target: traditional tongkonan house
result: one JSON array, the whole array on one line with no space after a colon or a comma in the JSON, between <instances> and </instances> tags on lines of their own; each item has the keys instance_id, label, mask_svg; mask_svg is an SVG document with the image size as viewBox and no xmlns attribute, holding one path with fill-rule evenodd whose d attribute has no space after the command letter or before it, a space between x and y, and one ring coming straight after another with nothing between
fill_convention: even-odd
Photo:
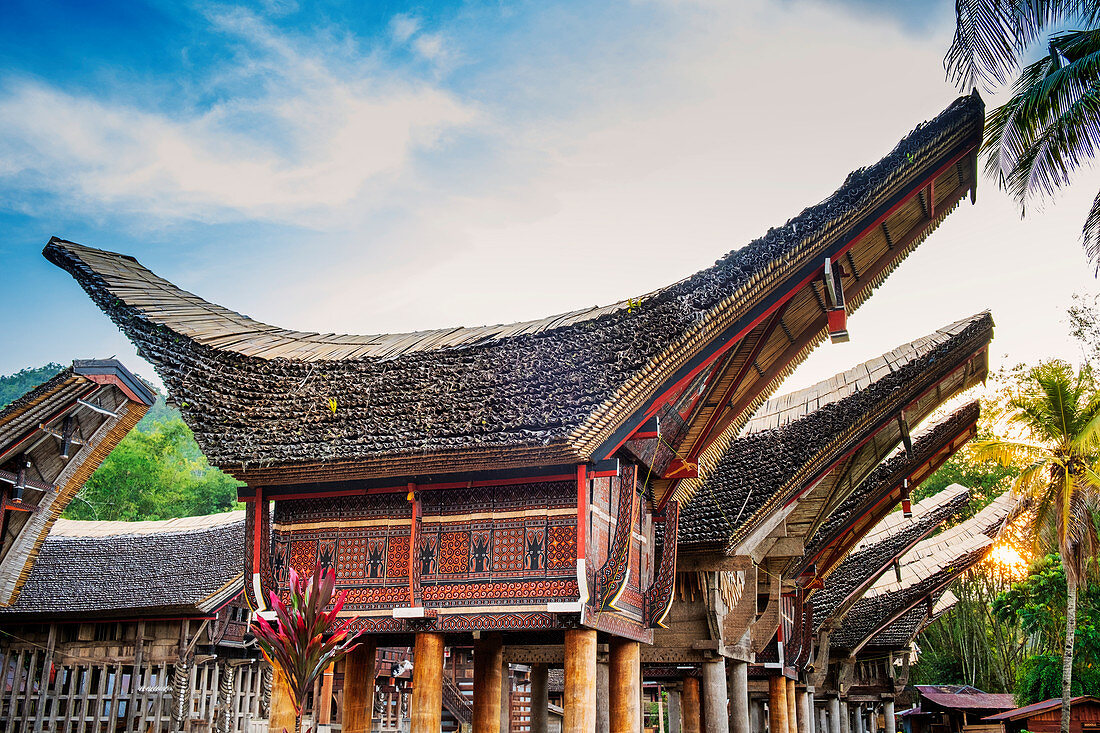
<instances>
[{"instance_id":1,"label":"traditional tongkonan house","mask_svg":"<svg viewBox=\"0 0 1100 733\"><path fill-rule=\"evenodd\" d=\"M618 303L518 324L365 336L306 333L269 326L183 291L127 257L53 238L43 254L69 272L154 365L210 461L247 484L239 497L249 504L246 563L249 603L263 612L267 590L283 590L289 568L333 567L366 642L347 664L350 671L366 666L374 643L414 645L411 729L415 733L440 730L445 645L475 646L474 731L499 730L502 671L504 661L564 665L564 731L593 731L597 713L597 646L607 644L609 684L604 700L612 730L636 731L640 718L641 650L669 613L676 576L676 539L681 503L706 481L748 418L792 369L826 338L848 339L846 317L968 194L973 195L984 114L981 98L971 94L908 135L882 161L853 172L833 195L707 268L666 288ZM372 686L353 682L344 689L344 731L366 731ZM753 537L766 538L779 523L763 516L780 511L787 497L751 509ZM277 703L272 725L286 725L285 703ZM533 729L545 730L545 711L533 709Z\"/></svg>"},{"instance_id":2,"label":"traditional tongkonan house","mask_svg":"<svg viewBox=\"0 0 1100 733\"><path fill-rule=\"evenodd\" d=\"M57 520L16 602L0 611L0 654L3 660L1 679L8 681L0 701L0 717L7 731L156 731L217 731L221 733L248 733L252 722L267 718L265 696L270 687L270 668L246 637L249 612L243 601L244 512L238 512L160 521L128 522Z\"/></svg>"},{"instance_id":3,"label":"traditional tongkonan house","mask_svg":"<svg viewBox=\"0 0 1100 733\"><path fill-rule=\"evenodd\" d=\"M743 435L730 445L683 514L679 534L679 591L670 615L669 630L656 633L654 648L646 648L642 661L676 671L699 664L708 691L703 704L703 729L711 730L727 717L724 657L729 661L731 716L749 727L748 690L759 681L771 694L771 729L786 727L785 707L806 706L806 695L814 692L805 670L822 654L815 650L813 592L824 585L837 562L875 522L844 514L839 524L833 521L852 495L876 495L879 518L907 499L907 480L921 481L972 436L979 409L971 403L913 444L909 432L947 400L984 379L993 322L987 312L959 322L806 389L768 401L747 424ZM903 447L884 486L867 487L865 481L898 446ZM694 713L696 681L686 675L682 711Z\"/></svg>"},{"instance_id":4,"label":"traditional tongkonan house","mask_svg":"<svg viewBox=\"0 0 1100 733\"><path fill-rule=\"evenodd\" d=\"M895 624L921 608L925 617L934 613L937 602L949 584L987 556L1001 530L1019 511L1018 499L1007 492L971 518L917 544L900 558L894 571L883 574L845 614L837 629L830 634L829 670L822 687L828 694L840 697L836 710L830 697L830 716L850 716L850 730L856 733L866 733L871 729L865 716L876 715L881 707L887 733L895 730L894 699L906 683L911 652L909 642L896 647L892 634L885 633Z\"/></svg>"},{"instance_id":5,"label":"traditional tongkonan house","mask_svg":"<svg viewBox=\"0 0 1100 733\"><path fill-rule=\"evenodd\" d=\"M114 359L73 361L72 365L0 410L0 608L14 603L55 520L111 451L145 414L156 398L150 389Z\"/></svg>"}]
</instances>

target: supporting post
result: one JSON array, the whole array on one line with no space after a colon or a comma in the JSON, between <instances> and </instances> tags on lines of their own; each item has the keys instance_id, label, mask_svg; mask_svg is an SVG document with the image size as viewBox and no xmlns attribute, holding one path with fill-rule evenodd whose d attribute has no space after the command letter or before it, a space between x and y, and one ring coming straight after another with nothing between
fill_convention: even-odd
<instances>
[{"instance_id":1,"label":"supporting post","mask_svg":"<svg viewBox=\"0 0 1100 733\"><path fill-rule=\"evenodd\" d=\"M513 681L509 664L502 661L501 672L500 700L499 713L500 729L501 733L510 733L511 727L512 697L511 697Z\"/></svg>"},{"instance_id":2,"label":"supporting post","mask_svg":"<svg viewBox=\"0 0 1100 733\"><path fill-rule=\"evenodd\" d=\"M609 663L598 659L596 667L596 701L608 701L610 697L610 680ZM595 733L610 733L609 705L605 704L597 704Z\"/></svg>"},{"instance_id":3,"label":"supporting post","mask_svg":"<svg viewBox=\"0 0 1100 733\"><path fill-rule=\"evenodd\" d=\"M682 733L702 733L701 722L700 680L695 677L684 677L681 705Z\"/></svg>"},{"instance_id":4,"label":"supporting post","mask_svg":"<svg viewBox=\"0 0 1100 733\"><path fill-rule=\"evenodd\" d=\"M807 725L807 733L816 733L815 691L813 686L807 686L806 691L806 706L805 706Z\"/></svg>"},{"instance_id":5,"label":"supporting post","mask_svg":"<svg viewBox=\"0 0 1100 733\"><path fill-rule=\"evenodd\" d=\"M703 726L707 733L729 733L729 714L727 704L728 697L726 672L724 659L720 658L715 661L708 661L703 664Z\"/></svg>"},{"instance_id":6,"label":"supporting post","mask_svg":"<svg viewBox=\"0 0 1100 733\"><path fill-rule=\"evenodd\" d=\"M668 728L668 733L682 733L682 718L681 695L680 690L668 689L668 719L669 723Z\"/></svg>"},{"instance_id":7,"label":"supporting post","mask_svg":"<svg viewBox=\"0 0 1100 733\"><path fill-rule=\"evenodd\" d=\"M588 629L570 629L565 631L564 688L563 694L564 710L563 733L592 733L595 727L597 702L595 693L596 669L596 631Z\"/></svg>"},{"instance_id":8,"label":"supporting post","mask_svg":"<svg viewBox=\"0 0 1100 733\"><path fill-rule=\"evenodd\" d=\"M828 718L825 706L822 706L816 709L817 715L816 733L829 733Z\"/></svg>"},{"instance_id":9,"label":"supporting post","mask_svg":"<svg viewBox=\"0 0 1100 733\"><path fill-rule=\"evenodd\" d=\"M795 695L796 707L796 719L797 733L811 733L812 721L812 714L808 709L808 695L804 688L800 690L796 689ZM793 680L790 686L794 687Z\"/></svg>"},{"instance_id":10,"label":"supporting post","mask_svg":"<svg viewBox=\"0 0 1100 733\"><path fill-rule=\"evenodd\" d=\"M829 724L828 733L842 733L841 722L841 716L840 701L838 696L831 696L828 700L829 713L828 714L828 720Z\"/></svg>"},{"instance_id":11,"label":"supporting post","mask_svg":"<svg viewBox=\"0 0 1100 733\"><path fill-rule=\"evenodd\" d=\"M320 725L328 725L332 722L331 717L331 710L333 691L333 680L334 672L333 665L330 664L325 670L322 676L321 687L319 698L314 707L317 709L317 723Z\"/></svg>"},{"instance_id":12,"label":"supporting post","mask_svg":"<svg viewBox=\"0 0 1100 733\"><path fill-rule=\"evenodd\" d=\"M729 733L757 733L750 726L749 698L748 685L748 662L734 660L729 663L730 672L729 677Z\"/></svg>"},{"instance_id":13,"label":"supporting post","mask_svg":"<svg viewBox=\"0 0 1100 733\"><path fill-rule=\"evenodd\" d=\"M765 729L765 704L763 700L758 700L754 699L749 702L751 733L764 733Z\"/></svg>"},{"instance_id":14,"label":"supporting post","mask_svg":"<svg viewBox=\"0 0 1100 733\"><path fill-rule=\"evenodd\" d=\"M768 704L769 716L769 733L789 733L788 722L788 716L789 710L786 699L787 693L786 678L776 675L769 678L769 700Z\"/></svg>"},{"instance_id":15,"label":"supporting post","mask_svg":"<svg viewBox=\"0 0 1100 733\"><path fill-rule=\"evenodd\" d=\"M896 733L895 702L891 699L883 700L883 709L885 733Z\"/></svg>"},{"instance_id":16,"label":"supporting post","mask_svg":"<svg viewBox=\"0 0 1100 733\"><path fill-rule=\"evenodd\" d=\"M851 715L848 703L844 700L840 700L840 727L841 733L852 733L851 724Z\"/></svg>"},{"instance_id":17,"label":"supporting post","mask_svg":"<svg viewBox=\"0 0 1100 733\"><path fill-rule=\"evenodd\" d=\"M269 730L280 731L284 728L291 731L296 730L296 714L291 690L281 670L276 667L274 671L269 718Z\"/></svg>"},{"instance_id":18,"label":"supporting post","mask_svg":"<svg viewBox=\"0 0 1100 733\"><path fill-rule=\"evenodd\" d=\"M375 686L374 674L376 658L376 639L369 637L361 637L361 643L345 657L343 694L341 704L341 729L343 733L370 733L372 724Z\"/></svg>"},{"instance_id":19,"label":"supporting post","mask_svg":"<svg viewBox=\"0 0 1100 733\"><path fill-rule=\"evenodd\" d=\"M638 733L641 729L640 701L641 686L640 647L639 642L612 635L609 647L609 694L610 728L611 733Z\"/></svg>"},{"instance_id":20,"label":"supporting post","mask_svg":"<svg viewBox=\"0 0 1100 733\"><path fill-rule=\"evenodd\" d=\"M417 632L415 639L410 733L438 733L441 727L442 705L442 681L444 654L444 635L436 632Z\"/></svg>"},{"instance_id":21,"label":"supporting post","mask_svg":"<svg viewBox=\"0 0 1100 733\"><path fill-rule=\"evenodd\" d=\"M500 733L502 708L503 646L501 633L482 633L481 638L474 641L474 676L473 727L474 733Z\"/></svg>"},{"instance_id":22,"label":"supporting post","mask_svg":"<svg viewBox=\"0 0 1100 733\"><path fill-rule=\"evenodd\" d=\"M787 691L787 695L786 700L788 708L787 721L787 729L789 733L802 733L798 723L798 718L796 698L796 685L794 680L786 679Z\"/></svg>"},{"instance_id":23,"label":"supporting post","mask_svg":"<svg viewBox=\"0 0 1100 733\"><path fill-rule=\"evenodd\" d=\"M530 676L531 685L530 712L531 733L548 733L548 668L546 664L538 663L532 665Z\"/></svg>"}]
</instances>

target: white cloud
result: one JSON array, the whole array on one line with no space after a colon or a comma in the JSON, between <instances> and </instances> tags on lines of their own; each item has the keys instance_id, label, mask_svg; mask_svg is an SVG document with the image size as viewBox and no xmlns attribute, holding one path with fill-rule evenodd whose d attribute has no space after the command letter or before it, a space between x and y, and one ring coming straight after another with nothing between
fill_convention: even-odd
<instances>
[{"instance_id":1,"label":"white cloud","mask_svg":"<svg viewBox=\"0 0 1100 733\"><path fill-rule=\"evenodd\" d=\"M110 205L157 216L210 219L248 217L310 224L360 196L366 184L401 177L416 152L433 147L444 134L470 125L478 116L473 107L440 87L381 68L364 57L346 60L326 57L320 43L311 45L278 34L256 17L237 11L211 16L216 27L245 41L245 52L236 68L223 72L222 82L238 75L262 91L182 114L151 111L137 100L121 102L64 90L33 80L9 81L0 94L0 159L7 161L0 175L45 183L87 206Z\"/></svg>"},{"instance_id":2,"label":"white cloud","mask_svg":"<svg viewBox=\"0 0 1100 733\"><path fill-rule=\"evenodd\" d=\"M404 14L398 14L391 19L390 28L391 35L396 43L405 43L420 30L421 25L421 21L416 17Z\"/></svg>"}]
</instances>

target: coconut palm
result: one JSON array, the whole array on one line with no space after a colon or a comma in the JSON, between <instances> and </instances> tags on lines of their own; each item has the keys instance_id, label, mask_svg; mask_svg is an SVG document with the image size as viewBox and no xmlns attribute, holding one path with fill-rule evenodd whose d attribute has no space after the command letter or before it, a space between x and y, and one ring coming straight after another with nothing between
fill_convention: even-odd
<instances>
[{"instance_id":1,"label":"coconut palm","mask_svg":"<svg viewBox=\"0 0 1100 733\"><path fill-rule=\"evenodd\" d=\"M1010 398L1008 406L1010 424L1021 429L1022 440L995 439L975 443L975 458L982 460L994 460L1004 465L1023 466L1013 489L1030 504L1036 537L1055 542L1066 572L1067 602L1065 645L1063 651L1063 684L1061 732L1068 733L1076 620L1077 591L1090 567L1095 568L1097 533L1094 517L1100 492L1100 396L1090 371L1086 367L1076 374L1065 362L1054 361L1040 364L1029 371L1019 392Z\"/></svg>"},{"instance_id":2,"label":"coconut palm","mask_svg":"<svg viewBox=\"0 0 1100 733\"><path fill-rule=\"evenodd\" d=\"M1067 184L1081 164L1091 160L1100 146L1100 0L956 0L956 31L944 64L950 79L960 87L995 89L1008 85L1010 77L1017 74L1009 101L988 113L983 151L987 172L1020 204L1022 214L1035 199L1048 197ZM1100 273L1100 196L1098 192L1081 231L1086 252ZM1040 48L1047 53L1021 70L1021 61Z\"/></svg>"}]
</instances>

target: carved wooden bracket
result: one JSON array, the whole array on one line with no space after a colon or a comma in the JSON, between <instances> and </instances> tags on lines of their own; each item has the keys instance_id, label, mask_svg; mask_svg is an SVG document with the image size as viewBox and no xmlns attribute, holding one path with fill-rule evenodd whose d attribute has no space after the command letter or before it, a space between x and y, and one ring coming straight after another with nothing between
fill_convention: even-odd
<instances>
[{"instance_id":1,"label":"carved wooden bracket","mask_svg":"<svg viewBox=\"0 0 1100 733\"><path fill-rule=\"evenodd\" d=\"M813 662L813 671L808 674L808 684L817 687L821 687L824 683L827 676L829 665L831 632L827 630L823 630L818 633L815 653Z\"/></svg>"},{"instance_id":2,"label":"carved wooden bracket","mask_svg":"<svg viewBox=\"0 0 1100 733\"><path fill-rule=\"evenodd\" d=\"M781 578L772 574L769 579L768 603L763 613L757 621L751 626L752 649L755 654L761 652L769 642L778 629L781 618Z\"/></svg>"},{"instance_id":3,"label":"carved wooden bracket","mask_svg":"<svg viewBox=\"0 0 1100 733\"><path fill-rule=\"evenodd\" d=\"M742 560L740 570L745 573L743 590L734 607L729 609L723 619L721 635L724 645L733 645L738 643L749 629L756 615L757 605L757 571L750 558L741 555L738 559Z\"/></svg>"}]
</instances>

